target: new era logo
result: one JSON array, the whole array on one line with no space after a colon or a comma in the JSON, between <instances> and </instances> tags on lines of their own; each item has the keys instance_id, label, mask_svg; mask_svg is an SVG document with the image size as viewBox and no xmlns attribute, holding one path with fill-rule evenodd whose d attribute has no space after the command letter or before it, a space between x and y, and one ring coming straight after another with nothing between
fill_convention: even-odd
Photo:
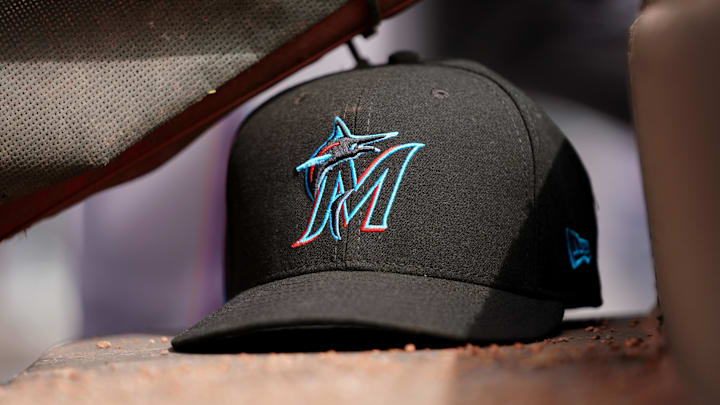
<instances>
[{"instance_id":1,"label":"new era logo","mask_svg":"<svg viewBox=\"0 0 720 405\"><path fill-rule=\"evenodd\" d=\"M570 262L572 269L575 269L583 263L589 264L592 258L589 242L585 238L580 237L578 233L569 228L566 228L566 235L567 245Z\"/></svg>"}]
</instances>

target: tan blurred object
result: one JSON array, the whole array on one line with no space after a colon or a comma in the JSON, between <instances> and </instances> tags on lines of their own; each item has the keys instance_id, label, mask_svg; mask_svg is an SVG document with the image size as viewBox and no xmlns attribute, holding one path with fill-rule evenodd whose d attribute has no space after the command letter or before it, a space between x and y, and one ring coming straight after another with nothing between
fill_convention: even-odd
<instances>
[{"instance_id":1,"label":"tan blurred object","mask_svg":"<svg viewBox=\"0 0 720 405\"><path fill-rule=\"evenodd\" d=\"M720 233L720 102L717 97L720 93L720 2L712 0L656 0L648 2L631 30L629 59L635 120L642 165L660 302L666 321L667 334L671 351L687 377L711 403L720 403L720 318L717 313L720 308Z\"/></svg>"}]
</instances>

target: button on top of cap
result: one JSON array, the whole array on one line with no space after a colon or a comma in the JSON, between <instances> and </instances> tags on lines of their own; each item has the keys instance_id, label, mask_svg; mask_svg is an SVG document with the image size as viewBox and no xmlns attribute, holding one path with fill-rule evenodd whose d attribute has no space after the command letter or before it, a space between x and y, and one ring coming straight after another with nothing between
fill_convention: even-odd
<instances>
[{"instance_id":1,"label":"button on top of cap","mask_svg":"<svg viewBox=\"0 0 720 405\"><path fill-rule=\"evenodd\" d=\"M388 60L388 64L394 65L395 64L416 64L421 62L420 57L415 51L401 50L403 51L398 51L390 55Z\"/></svg>"}]
</instances>

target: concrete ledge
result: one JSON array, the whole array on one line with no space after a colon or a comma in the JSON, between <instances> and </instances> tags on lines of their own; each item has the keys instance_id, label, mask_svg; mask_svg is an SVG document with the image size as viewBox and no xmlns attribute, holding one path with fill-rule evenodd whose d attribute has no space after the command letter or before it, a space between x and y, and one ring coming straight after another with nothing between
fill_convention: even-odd
<instances>
[{"instance_id":1,"label":"concrete ledge","mask_svg":"<svg viewBox=\"0 0 720 405\"><path fill-rule=\"evenodd\" d=\"M640 320L616 319L607 321L567 323L558 337L531 344L477 346L437 349L418 349L412 346L384 351L260 354L195 355L171 352L168 338L154 335L122 335L78 341L54 348L9 384L0 388L0 403L27 404L49 403L58 404L102 403L106 404L165 403L197 405L201 403L264 404L278 403L325 404L509 404L638 404L691 403L689 396L666 352L654 317Z\"/></svg>"}]
</instances>

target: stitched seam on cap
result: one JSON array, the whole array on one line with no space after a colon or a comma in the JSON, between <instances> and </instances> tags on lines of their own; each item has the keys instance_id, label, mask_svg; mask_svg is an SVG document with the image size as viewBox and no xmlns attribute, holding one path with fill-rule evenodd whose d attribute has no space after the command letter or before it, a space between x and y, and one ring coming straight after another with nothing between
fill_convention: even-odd
<instances>
[{"instance_id":1,"label":"stitched seam on cap","mask_svg":"<svg viewBox=\"0 0 720 405\"><path fill-rule=\"evenodd\" d=\"M363 98L363 95L368 88L368 86L363 86L360 90L358 94L357 100L354 106L353 105L354 111L353 126L352 130L356 133L358 132L357 120L358 116L358 112L360 104ZM348 251L352 232L349 226L345 232L344 251L343 261L345 270L348 268Z\"/></svg>"},{"instance_id":2,"label":"stitched seam on cap","mask_svg":"<svg viewBox=\"0 0 720 405\"><path fill-rule=\"evenodd\" d=\"M530 130L530 127L523 113L523 109L521 109L519 103L511 93L500 81L484 72L468 68L461 66L445 64L432 64L432 65L445 67L467 72L472 73L485 78L494 83L508 96L515 106L522 121L525 127L530 149L532 165L532 207L531 215L535 211L537 194L537 174L535 146L533 142L533 135ZM532 241L534 254L536 264L540 259L537 242L539 229L538 229L537 222L533 229L534 237ZM534 265L533 269L538 269Z\"/></svg>"},{"instance_id":3,"label":"stitched seam on cap","mask_svg":"<svg viewBox=\"0 0 720 405\"><path fill-rule=\"evenodd\" d=\"M468 284L494 288L520 295L526 295L532 297L555 298L563 301L575 297L574 295L565 295L538 287L519 289L517 283L509 284L503 283L491 280L481 283L477 283L453 277L440 277L416 274L412 273L395 271L388 271L365 269L361 267L365 267L378 269L385 268L391 268L394 270L405 268L410 268L435 272L442 271L448 271L448 269L403 263L390 263L388 262L376 263L364 261L345 261L343 269L333 270L321 270L308 272L302 271L309 269L317 269L332 268L339 265L337 262L333 262L315 263L311 265L304 265L288 269L274 275L274 277L267 278L256 284L246 287L237 293L272 282L303 275L330 272L357 271L378 272L420 277L427 277L450 281L461 282Z\"/></svg>"},{"instance_id":4,"label":"stitched seam on cap","mask_svg":"<svg viewBox=\"0 0 720 405\"><path fill-rule=\"evenodd\" d=\"M525 127L530 147L533 166L533 175L532 179L533 185L533 194L536 194L536 175L535 152L531 132L526 119L523 114L523 109L521 109L519 103L500 81L488 75L481 71L477 71L459 66L442 64L431 64L431 65L451 68L475 74L485 78L492 82L503 91L514 104ZM535 203L534 196L533 198L533 204Z\"/></svg>"}]
</instances>

